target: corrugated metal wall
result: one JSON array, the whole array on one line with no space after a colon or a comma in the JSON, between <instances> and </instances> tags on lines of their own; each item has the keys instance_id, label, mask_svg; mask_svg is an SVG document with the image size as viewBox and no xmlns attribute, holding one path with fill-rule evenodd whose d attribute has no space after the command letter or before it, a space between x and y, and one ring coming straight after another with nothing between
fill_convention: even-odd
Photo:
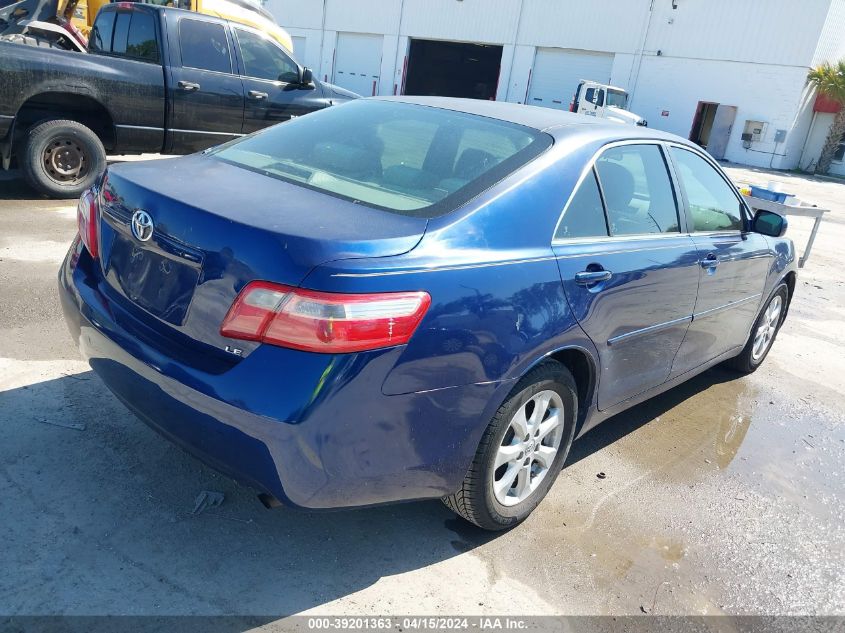
<instances>
[{"instance_id":1,"label":"corrugated metal wall","mask_svg":"<svg viewBox=\"0 0 845 633\"><path fill-rule=\"evenodd\" d=\"M440 39L499 44L513 42L515 37L520 5L520 0L463 0L459 2L455 0L404 0L404 12L402 18L401 35L431 39Z\"/></svg>"},{"instance_id":2,"label":"corrugated metal wall","mask_svg":"<svg viewBox=\"0 0 845 633\"><path fill-rule=\"evenodd\" d=\"M272 12L281 25L298 29L321 29L323 21L323 0L268 0L265 7ZM372 2L368 2L367 10L371 8Z\"/></svg>"},{"instance_id":3,"label":"corrugated metal wall","mask_svg":"<svg viewBox=\"0 0 845 633\"><path fill-rule=\"evenodd\" d=\"M825 62L834 62L845 58L845 0L833 0L820 38L812 62L812 66Z\"/></svg>"},{"instance_id":4,"label":"corrugated metal wall","mask_svg":"<svg viewBox=\"0 0 845 633\"><path fill-rule=\"evenodd\" d=\"M818 42L831 0L677 0L678 9L673 9L670 1L656 0L645 47L646 51L661 50L664 55L697 59L724 60L791 66L809 66Z\"/></svg>"},{"instance_id":5,"label":"corrugated metal wall","mask_svg":"<svg viewBox=\"0 0 845 633\"><path fill-rule=\"evenodd\" d=\"M542 0L525 0L519 31L518 43L524 45L578 49L608 52L633 53L639 46L650 4L650 0L613 0L591 1Z\"/></svg>"},{"instance_id":6,"label":"corrugated metal wall","mask_svg":"<svg viewBox=\"0 0 845 633\"><path fill-rule=\"evenodd\" d=\"M346 33L374 34L382 39L380 62L373 51L373 65L354 58L350 66L365 68L370 77L368 95L375 79L377 94L401 93L411 38L436 39L494 44L503 46L496 99L522 103L542 92L552 96L552 103L561 107L575 87L566 73L554 71L550 77L537 62L537 51L579 50L588 55L599 53L612 56L611 82L632 92L632 109L649 119L650 125L687 135L698 100L711 100L739 107L739 118L759 118L788 131L788 142L777 148L768 140L753 152L741 149L736 129L729 146L728 159L793 167L809 126L804 86L807 67L824 60L836 60L845 54L845 0L267 0L267 6L298 40L308 59L302 61L313 68L318 77L330 80L336 72L337 56Z\"/></svg>"},{"instance_id":7,"label":"corrugated metal wall","mask_svg":"<svg viewBox=\"0 0 845 633\"><path fill-rule=\"evenodd\" d=\"M329 31L343 31L478 42L567 48L619 53L638 53L648 23L646 51L659 49L671 56L759 63L810 66L816 53L823 56L837 54L845 45L845 0L629 0L575 1L571 0L268 0L267 5L283 26L295 29L325 29Z\"/></svg>"},{"instance_id":8,"label":"corrugated metal wall","mask_svg":"<svg viewBox=\"0 0 845 633\"><path fill-rule=\"evenodd\" d=\"M402 4L396 0L368 0L364 2L352 0L326 0L326 30L366 33L391 34L398 33L399 21ZM309 0L316 3L322 0Z\"/></svg>"}]
</instances>

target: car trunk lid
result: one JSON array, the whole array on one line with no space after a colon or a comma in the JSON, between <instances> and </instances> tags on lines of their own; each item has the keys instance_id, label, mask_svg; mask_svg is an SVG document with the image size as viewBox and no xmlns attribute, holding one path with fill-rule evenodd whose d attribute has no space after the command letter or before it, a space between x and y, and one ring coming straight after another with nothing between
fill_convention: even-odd
<instances>
[{"instance_id":1,"label":"car trunk lid","mask_svg":"<svg viewBox=\"0 0 845 633\"><path fill-rule=\"evenodd\" d=\"M312 268L328 261L361 257L384 257L407 252L418 243L426 229L426 220L381 211L246 170L207 156L196 155L177 159L122 164L110 169L101 198L100 251L104 277L110 293L158 334L178 336L183 344L195 344L224 349L230 341L219 334L219 326L241 288L254 279L298 286ZM238 348L245 356L254 345L244 344ZM147 218L153 227L148 237L145 228ZM133 217L138 225L133 232Z\"/></svg>"}]
</instances>

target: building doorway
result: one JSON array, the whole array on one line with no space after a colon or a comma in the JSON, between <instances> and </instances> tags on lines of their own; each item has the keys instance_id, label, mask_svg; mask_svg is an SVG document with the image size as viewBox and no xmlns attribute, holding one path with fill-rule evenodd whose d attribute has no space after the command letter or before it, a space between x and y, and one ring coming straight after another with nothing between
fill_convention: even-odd
<instances>
[{"instance_id":1,"label":"building doorway","mask_svg":"<svg viewBox=\"0 0 845 633\"><path fill-rule=\"evenodd\" d=\"M724 159L737 111L737 107L711 102L699 101L697 107L690 134L689 139L705 149L716 159Z\"/></svg>"},{"instance_id":2,"label":"building doorway","mask_svg":"<svg viewBox=\"0 0 845 633\"><path fill-rule=\"evenodd\" d=\"M417 39L411 39L407 74L403 95L444 96L494 100L496 96L502 53L502 46Z\"/></svg>"}]
</instances>

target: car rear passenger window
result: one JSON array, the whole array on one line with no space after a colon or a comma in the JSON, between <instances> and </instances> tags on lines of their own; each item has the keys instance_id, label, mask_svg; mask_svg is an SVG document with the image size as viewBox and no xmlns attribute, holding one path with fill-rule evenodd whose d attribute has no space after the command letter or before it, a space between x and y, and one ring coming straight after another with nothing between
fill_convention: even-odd
<instances>
[{"instance_id":1,"label":"car rear passenger window","mask_svg":"<svg viewBox=\"0 0 845 633\"><path fill-rule=\"evenodd\" d=\"M688 201L693 226L692 230L698 232L728 230L743 230L742 205L734 187L727 182L705 159L690 151L675 147L671 147L672 157L676 164L680 180Z\"/></svg>"},{"instance_id":2,"label":"car rear passenger window","mask_svg":"<svg viewBox=\"0 0 845 633\"><path fill-rule=\"evenodd\" d=\"M585 178L572 197L556 230L555 239L561 239L587 237L606 237L608 234L603 205L594 170L590 170L589 174Z\"/></svg>"},{"instance_id":3,"label":"car rear passenger window","mask_svg":"<svg viewBox=\"0 0 845 633\"><path fill-rule=\"evenodd\" d=\"M183 67L187 67L225 73L232 73L231 54L224 27L218 24L196 20L183 19L180 23L180 46Z\"/></svg>"},{"instance_id":4,"label":"car rear passenger window","mask_svg":"<svg viewBox=\"0 0 845 633\"><path fill-rule=\"evenodd\" d=\"M89 47L92 52L107 53L111 51L111 44L116 14L114 11L104 11L99 13L92 30L89 42Z\"/></svg>"},{"instance_id":5,"label":"car rear passenger window","mask_svg":"<svg viewBox=\"0 0 845 633\"><path fill-rule=\"evenodd\" d=\"M606 206L610 235L627 235L665 233L676 233L680 230L677 207L667 167L660 147L652 144L616 146L605 151L597 161L596 166Z\"/></svg>"},{"instance_id":6,"label":"car rear passenger window","mask_svg":"<svg viewBox=\"0 0 845 633\"><path fill-rule=\"evenodd\" d=\"M127 40L126 51L126 55L142 60L157 62L159 58L156 36L155 20L153 15L144 11L133 12Z\"/></svg>"},{"instance_id":7,"label":"car rear passenger window","mask_svg":"<svg viewBox=\"0 0 845 633\"><path fill-rule=\"evenodd\" d=\"M115 54L126 54L127 42L130 22L133 14L129 12L119 12L116 17L111 52Z\"/></svg>"}]
</instances>

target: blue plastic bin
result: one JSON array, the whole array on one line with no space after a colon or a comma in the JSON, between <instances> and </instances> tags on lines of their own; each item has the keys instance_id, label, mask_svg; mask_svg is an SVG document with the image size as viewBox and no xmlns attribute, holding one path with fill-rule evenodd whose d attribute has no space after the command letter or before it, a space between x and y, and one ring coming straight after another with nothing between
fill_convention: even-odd
<instances>
[{"instance_id":1,"label":"blue plastic bin","mask_svg":"<svg viewBox=\"0 0 845 633\"><path fill-rule=\"evenodd\" d=\"M765 188L751 185L751 195L754 197L779 203L784 203L786 198L792 194L781 192L775 192Z\"/></svg>"}]
</instances>

